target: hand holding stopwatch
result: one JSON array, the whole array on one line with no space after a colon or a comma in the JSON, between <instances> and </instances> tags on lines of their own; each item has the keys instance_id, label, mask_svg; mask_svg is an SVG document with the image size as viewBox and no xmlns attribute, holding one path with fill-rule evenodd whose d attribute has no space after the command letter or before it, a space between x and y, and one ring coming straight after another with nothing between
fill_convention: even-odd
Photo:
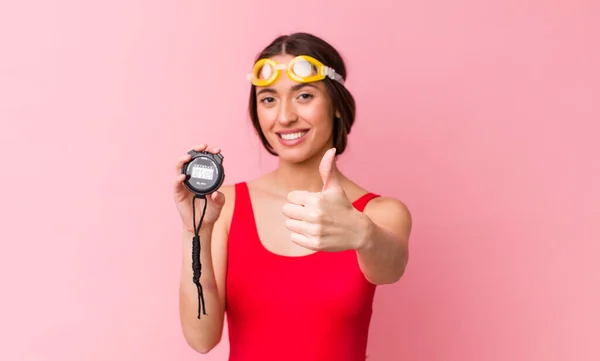
<instances>
[{"instance_id":1,"label":"hand holding stopwatch","mask_svg":"<svg viewBox=\"0 0 600 361\"><path fill-rule=\"evenodd\" d=\"M192 202L192 209L194 233L192 248L192 257L193 281L198 290L199 304L198 318L200 318L200 312L206 315L202 287L200 283L201 270L200 255L200 239L199 234L203 219L205 214L208 201L205 197L218 190L224 181L223 156L219 153L215 154L211 152L190 150L189 152L191 159L183 165L181 171L186 177L183 183L194 195ZM196 214L195 203L196 199L204 199L204 207L198 225L196 225Z\"/></svg>"}]
</instances>

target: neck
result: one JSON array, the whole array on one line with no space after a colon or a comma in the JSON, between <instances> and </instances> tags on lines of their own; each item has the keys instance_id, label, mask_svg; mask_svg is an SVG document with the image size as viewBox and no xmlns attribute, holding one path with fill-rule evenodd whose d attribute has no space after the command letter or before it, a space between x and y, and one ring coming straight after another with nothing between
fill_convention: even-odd
<instances>
[{"instance_id":1,"label":"neck","mask_svg":"<svg viewBox=\"0 0 600 361\"><path fill-rule=\"evenodd\" d=\"M295 190L305 190L311 192L320 192L323 187L323 182L319 170L321 160L325 152L323 154L319 154L303 163L291 163L283 161L280 161L277 169L272 172L273 179L282 192L286 193Z\"/></svg>"}]
</instances>

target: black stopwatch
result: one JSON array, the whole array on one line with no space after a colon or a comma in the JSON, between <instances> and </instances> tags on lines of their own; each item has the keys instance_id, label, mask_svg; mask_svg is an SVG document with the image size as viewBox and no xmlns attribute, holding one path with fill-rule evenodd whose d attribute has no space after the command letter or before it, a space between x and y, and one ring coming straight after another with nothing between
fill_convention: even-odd
<instances>
[{"instance_id":1,"label":"black stopwatch","mask_svg":"<svg viewBox=\"0 0 600 361\"><path fill-rule=\"evenodd\" d=\"M205 196L214 192L221 186L224 180L223 157L220 153L216 154L203 151L199 152L194 150L191 150L187 153L191 155L191 159L183 165L181 172L187 176L184 182L185 186L193 193L199 196Z\"/></svg>"},{"instance_id":2,"label":"black stopwatch","mask_svg":"<svg viewBox=\"0 0 600 361\"><path fill-rule=\"evenodd\" d=\"M184 182L185 186L195 195L192 201L192 219L194 227L194 236L192 242L192 258L193 282L197 286L199 302L198 318L200 318L201 313L206 314L202 286L200 282L201 271L200 254L200 250L201 246L199 233L206 210L208 202L206 196L216 191L222 184L224 180L223 157L221 154L214 154L209 152L190 150L188 153L191 157L190 161L186 162L182 167L181 173L186 175ZM205 201L198 226L196 223L196 213L195 200L202 197Z\"/></svg>"}]
</instances>

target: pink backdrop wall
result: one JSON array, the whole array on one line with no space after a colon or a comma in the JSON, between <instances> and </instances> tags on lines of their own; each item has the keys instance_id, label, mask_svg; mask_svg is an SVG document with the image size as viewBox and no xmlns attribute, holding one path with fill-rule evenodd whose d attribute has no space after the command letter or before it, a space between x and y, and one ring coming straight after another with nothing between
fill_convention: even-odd
<instances>
[{"instance_id":1,"label":"pink backdrop wall","mask_svg":"<svg viewBox=\"0 0 600 361\"><path fill-rule=\"evenodd\" d=\"M401 284L379 288L369 348L370 360L551 361L598 361L599 303L600 184L599 147L593 143L600 133L599 6L588 1L376 1L356 5L343 1L303 2L115 1L90 2L61 0L5 2L0 6L0 147L2 228L0 323L0 359L9 361L190 360L226 360L227 339L208 356L196 355L185 343L179 329L177 294L181 258L178 219L170 197L174 161L192 145L203 141L224 148L228 183L251 178L273 167L273 159L263 152L251 131L245 112L248 87L244 77L256 52L277 34L300 30L315 32L338 46L350 64L348 84L358 100L359 112L348 152L341 161L342 170L373 191L403 199L413 211L412 258ZM367 165L380 170L374 179L363 169Z\"/></svg>"}]
</instances>

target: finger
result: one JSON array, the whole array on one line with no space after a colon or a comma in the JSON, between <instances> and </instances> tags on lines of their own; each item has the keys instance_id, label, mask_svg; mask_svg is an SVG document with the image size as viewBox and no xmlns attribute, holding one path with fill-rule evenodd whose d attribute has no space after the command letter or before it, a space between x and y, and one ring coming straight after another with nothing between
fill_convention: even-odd
<instances>
[{"instance_id":1,"label":"finger","mask_svg":"<svg viewBox=\"0 0 600 361\"><path fill-rule=\"evenodd\" d=\"M204 144L200 144L192 148L194 150L198 152L200 152L205 151L208 146L207 145L207 144L202 143Z\"/></svg>"},{"instance_id":2,"label":"finger","mask_svg":"<svg viewBox=\"0 0 600 361\"><path fill-rule=\"evenodd\" d=\"M288 230L292 232L298 233L303 235L308 236L310 235L309 230L308 223L299 220L291 219L286 219L285 221L285 225Z\"/></svg>"},{"instance_id":3,"label":"finger","mask_svg":"<svg viewBox=\"0 0 600 361\"><path fill-rule=\"evenodd\" d=\"M217 191L213 193L208 197L213 205L214 205L218 208L222 208L225 203L225 197L223 193L218 191Z\"/></svg>"},{"instance_id":4,"label":"finger","mask_svg":"<svg viewBox=\"0 0 600 361\"><path fill-rule=\"evenodd\" d=\"M291 231L297 233L301 234L308 237L319 237L323 235L322 226L319 224L312 223L294 219L286 219L285 224L286 228Z\"/></svg>"},{"instance_id":5,"label":"finger","mask_svg":"<svg viewBox=\"0 0 600 361\"><path fill-rule=\"evenodd\" d=\"M173 183L175 189L180 189L183 187L184 187L183 181L184 181L186 177L187 176L183 174L179 174Z\"/></svg>"},{"instance_id":6,"label":"finger","mask_svg":"<svg viewBox=\"0 0 600 361\"><path fill-rule=\"evenodd\" d=\"M191 159L191 155L187 154L186 155L180 158L177 163L175 169L176 167L176 173L181 173L183 165Z\"/></svg>"},{"instance_id":7,"label":"finger","mask_svg":"<svg viewBox=\"0 0 600 361\"><path fill-rule=\"evenodd\" d=\"M319 249L318 248L310 238L304 235L298 233L292 232L290 236L291 241L300 246L314 251L318 251Z\"/></svg>"},{"instance_id":8,"label":"finger","mask_svg":"<svg viewBox=\"0 0 600 361\"><path fill-rule=\"evenodd\" d=\"M308 218L309 212L308 208L301 205L291 203L287 203L282 207L282 211L285 216L292 219L310 221Z\"/></svg>"},{"instance_id":9,"label":"finger","mask_svg":"<svg viewBox=\"0 0 600 361\"><path fill-rule=\"evenodd\" d=\"M320 200L319 194L311 192L300 190L295 190L297 191L292 191L288 193L288 197L287 198L289 202L295 204L305 206L316 206L319 204Z\"/></svg>"},{"instance_id":10,"label":"finger","mask_svg":"<svg viewBox=\"0 0 600 361\"><path fill-rule=\"evenodd\" d=\"M181 174L180 174L173 183L173 190L176 201L182 201L185 197L185 187L183 183L185 179L185 175Z\"/></svg>"},{"instance_id":11,"label":"finger","mask_svg":"<svg viewBox=\"0 0 600 361\"><path fill-rule=\"evenodd\" d=\"M336 189L341 189L342 187L338 175L335 163L336 149L331 147L324 155L322 159L319 167L319 171L322 179L323 185L323 190Z\"/></svg>"}]
</instances>

